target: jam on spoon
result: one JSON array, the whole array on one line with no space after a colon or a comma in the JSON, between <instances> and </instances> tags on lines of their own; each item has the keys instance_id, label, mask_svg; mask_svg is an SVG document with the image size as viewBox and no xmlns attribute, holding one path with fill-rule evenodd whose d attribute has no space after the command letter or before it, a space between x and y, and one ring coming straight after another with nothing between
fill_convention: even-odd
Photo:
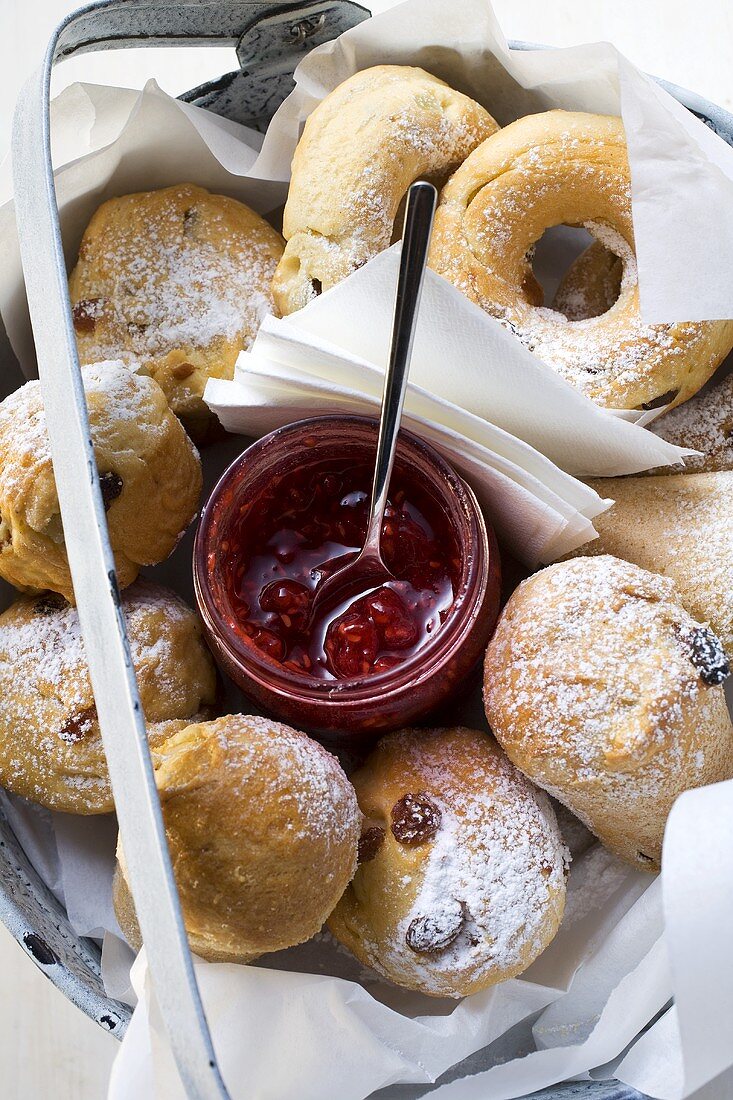
<instances>
[{"instance_id":1,"label":"jam on spoon","mask_svg":"<svg viewBox=\"0 0 733 1100\"><path fill-rule=\"evenodd\" d=\"M382 527L381 547L388 573L383 583L372 583L313 610L314 594L324 573L354 558L363 544L367 524L371 470L365 463L347 459L336 459L302 467L274 479L264 495L240 513L220 548L218 566L223 575L233 627L243 639L282 666L318 679L339 680L381 673L407 660L437 634L450 612L461 577L462 558L454 530L439 503L401 467L396 469Z\"/></svg>"}]
</instances>

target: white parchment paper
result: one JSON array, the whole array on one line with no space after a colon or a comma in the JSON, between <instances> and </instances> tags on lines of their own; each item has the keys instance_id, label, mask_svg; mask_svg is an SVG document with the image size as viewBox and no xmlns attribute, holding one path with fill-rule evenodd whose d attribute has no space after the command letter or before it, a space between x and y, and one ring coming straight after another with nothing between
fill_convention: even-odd
<instances>
[{"instance_id":1,"label":"white parchment paper","mask_svg":"<svg viewBox=\"0 0 733 1100\"><path fill-rule=\"evenodd\" d=\"M570 878L568 913L556 940L524 976L454 1005L401 992L374 979L325 938L247 968L196 963L218 1053L234 1098L364 1097L375 1088L411 1081L416 1094L455 1064L436 1096L502 1100L597 1068L670 1100L689 1096L733 1062L730 951L732 896L731 783L683 796L670 819L661 884L623 866L596 845L576 858ZM642 306L647 322L733 316L733 152L605 43L551 52L510 53L486 0L411 0L309 55L298 69L296 89L277 114L266 138L167 97L152 81L143 92L75 85L54 103L53 136L62 229L70 265L85 226L99 203L110 196L189 180L239 198L266 214L284 201L291 157L303 120L321 97L354 70L380 62L420 64L477 98L503 123L528 112L555 107L621 113L627 130ZM408 414L477 481L491 483L486 499L499 519L516 511L514 542L526 541L537 561L551 546L583 541L602 503L571 475L623 473L676 461L679 454L626 418L599 411L438 278L428 278L431 326L419 333ZM212 392L212 402L242 430L261 432L285 413L374 406L384 355L384 318L394 285L393 254L382 256L295 318L266 324L251 355L242 357L231 389ZM64 899L78 932L105 934L105 977L112 995L126 995L128 956L116 939L108 892L114 825L93 820L68 823L10 799L14 827L42 873ZM119 1100L182 1096L142 957L133 972L139 1002L113 1074L110 1097ZM35 369L11 202L0 209L0 311L26 374ZM340 311L356 292L372 325L350 332ZM457 354L451 340L456 315L470 335ZM674 991L676 1004L636 1043L636 1035L667 1006ZM464 371L445 371L452 354ZM479 699L469 720L481 723ZM0 190L9 196L7 165ZM190 580L175 582L190 597Z\"/></svg>"}]
</instances>

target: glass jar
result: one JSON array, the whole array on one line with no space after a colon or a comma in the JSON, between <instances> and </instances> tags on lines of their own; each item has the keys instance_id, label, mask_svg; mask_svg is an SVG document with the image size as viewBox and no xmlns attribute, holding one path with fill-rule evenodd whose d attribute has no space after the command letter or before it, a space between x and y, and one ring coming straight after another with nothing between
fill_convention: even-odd
<instances>
[{"instance_id":1,"label":"glass jar","mask_svg":"<svg viewBox=\"0 0 733 1100\"><path fill-rule=\"evenodd\" d=\"M276 430L250 446L223 474L207 502L197 529L194 552L195 591L208 643L223 669L251 700L279 719L327 738L345 743L413 723L450 697L480 659L497 620L500 597L500 562L495 536L485 522L473 492L433 448L408 431L400 431L394 471L428 495L452 528L460 552L459 569L452 604L439 630L415 653L394 667L348 679L320 679L286 666L261 650L239 630L222 569L218 565L244 509L251 509L266 489L328 459L373 465L378 427L375 419L353 416L323 416L297 422Z\"/></svg>"}]
</instances>

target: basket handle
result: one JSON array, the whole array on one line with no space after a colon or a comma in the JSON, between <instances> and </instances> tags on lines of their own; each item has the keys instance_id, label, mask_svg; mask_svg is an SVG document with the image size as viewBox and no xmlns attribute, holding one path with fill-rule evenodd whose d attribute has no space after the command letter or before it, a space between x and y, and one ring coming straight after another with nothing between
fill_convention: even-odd
<instances>
[{"instance_id":1,"label":"basket handle","mask_svg":"<svg viewBox=\"0 0 733 1100\"><path fill-rule=\"evenodd\" d=\"M12 150L16 213L21 255L59 501L67 543L68 557L130 881L156 996L183 1085L191 1100L229 1100L219 1069L195 976L167 845L138 689L123 616L96 465L74 333L51 158L49 104L51 71L56 60L82 50L143 45L235 43L266 14L291 12L293 20L318 8L313 2L290 5L232 0L203 4L196 0L179 0L174 7L162 0L101 0L69 15L51 37L41 69L28 80L19 98L13 123ZM339 0L327 0L319 7L327 12L355 8L363 19L365 10Z\"/></svg>"}]
</instances>

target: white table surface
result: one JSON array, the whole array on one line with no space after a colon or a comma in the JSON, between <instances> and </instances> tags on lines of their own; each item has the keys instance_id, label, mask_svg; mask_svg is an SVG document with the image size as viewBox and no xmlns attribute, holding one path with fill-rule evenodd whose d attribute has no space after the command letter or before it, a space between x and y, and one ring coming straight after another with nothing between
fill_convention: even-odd
<instances>
[{"instance_id":1,"label":"white table surface","mask_svg":"<svg viewBox=\"0 0 733 1100\"><path fill-rule=\"evenodd\" d=\"M733 3L724 0L494 0L495 9L508 37L564 46L585 41L610 40L640 67L694 90L733 110L733 74L730 67L733 42ZM0 925L0 1062L4 1100L103 1100L117 1043L75 1009L32 965L7 931ZM58 89L78 79L138 87L152 75L173 95L236 66L232 50L140 50L74 58L60 67L55 85ZM63 0L0 0L0 60L6 103L10 104L39 58L54 24L78 4ZM11 111L7 109L0 114L0 155L4 154L9 138ZM389 7L389 0L373 0L373 11Z\"/></svg>"}]
</instances>

